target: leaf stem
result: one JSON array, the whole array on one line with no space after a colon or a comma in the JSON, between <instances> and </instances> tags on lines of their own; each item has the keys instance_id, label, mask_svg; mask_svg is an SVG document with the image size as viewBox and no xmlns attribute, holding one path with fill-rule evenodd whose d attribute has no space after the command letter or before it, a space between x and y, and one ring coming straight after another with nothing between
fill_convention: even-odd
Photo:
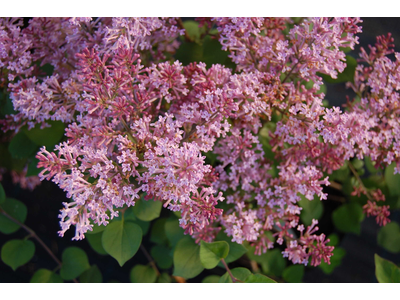
<instances>
[{"instance_id":1,"label":"leaf stem","mask_svg":"<svg viewBox=\"0 0 400 300\"><path fill-rule=\"evenodd\" d=\"M142 244L141 243L140 248L148 260L150 265L151 265L151 266L155 271L158 277L160 274L160 273L153 259Z\"/></svg>"},{"instance_id":2,"label":"leaf stem","mask_svg":"<svg viewBox=\"0 0 400 300\"><path fill-rule=\"evenodd\" d=\"M231 272L231 271L228 266L224 259L221 259L221 261L225 267L228 273L231 278L233 283L238 282L243 282L235 278Z\"/></svg>"},{"instance_id":3,"label":"leaf stem","mask_svg":"<svg viewBox=\"0 0 400 300\"><path fill-rule=\"evenodd\" d=\"M338 190L342 190L342 185L334 181L330 181L330 187L331 187Z\"/></svg>"},{"instance_id":4,"label":"leaf stem","mask_svg":"<svg viewBox=\"0 0 400 300\"><path fill-rule=\"evenodd\" d=\"M47 246L33 230L27 226L11 216L6 212L2 209L0 207L0 213L16 224L23 228L29 233L29 237L33 237L46 251L52 258L57 264L59 269L62 265L62 263ZM79 282L75 279L72 280L76 283L78 283Z\"/></svg>"},{"instance_id":5,"label":"leaf stem","mask_svg":"<svg viewBox=\"0 0 400 300\"><path fill-rule=\"evenodd\" d=\"M135 143L137 143L137 141L133 136L131 133L130 129L127 124L123 118L121 118L121 122L123 125L125 129L126 130L130 140Z\"/></svg>"},{"instance_id":6,"label":"leaf stem","mask_svg":"<svg viewBox=\"0 0 400 300\"><path fill-rule=\"evenodd\" d=\"M355 177L356 179L359 183L361 187L365 192L368 199L369 200L373 200L373 199L370 193L364 185L358 173L350 161L348 161L348 165L351 171Z\"/></svg>"},{"instance_id":7,"label":"leaf stem","mask_svg":"<svg viewBox=\"0 0 400 300\"><path fill-rule=\"evenodd\" d=\"M191 42L193 42L192 38L190 36L185 28L183 23L181 19L182 18L177 18L177 22L179 29L184 29L185 31L184 35L186 40L186 41Z\"/></svg>"}]
</instances>

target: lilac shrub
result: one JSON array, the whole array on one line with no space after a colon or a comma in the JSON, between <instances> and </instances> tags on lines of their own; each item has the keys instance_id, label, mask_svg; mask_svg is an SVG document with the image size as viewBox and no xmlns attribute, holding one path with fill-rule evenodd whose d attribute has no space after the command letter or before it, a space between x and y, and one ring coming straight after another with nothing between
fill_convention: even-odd
<instances>
[{"instance_id":1,"label":"lilac shrub","mask_svg":"<svg viewBox=\"0 0 400 300\"><path fill-rule=\"evenodd\" d=\"M345 48L354 49L362 29L360 18L315 18L302 20L297 23L285 18L199 18L200 26L219 42L235 65L233 69L221 64L208 65L201 61L184 65L173 57L180 46L179 37L189 35L178 18L33 18L24 29L22 20L1 18L0 50L1 84L7 87L15 112L2 120L3 130L17 133L24 126L45 128L51 125L48 121L61 121L66 124L65 139L53 149L41 148L37 155L40 180L50 180L59 186L70 200L60 212L61 237L73 224L75 231L74 240L82 240L95 224L105 226L126 207L134 206L140 198L161 201L164 207L180 215L179 226L197 242L213 242L219 232L225 232L232 242L250 244L258 256L279 245L284 245L283 255L296 264L317 266L323 261L329 264L333 249L325 235L319 231L315 218L310 226L301 225L299 201L304 197L308 201L326 201L327 195L323 187L331 184L329 176L352 159L369 157L379 168L396 162L395 173L400 173L399 76L399 54L395 53L395 62L386 57L393 52L392 37L379 37L369 53L362 49L353 82L348 84L357 95L345 108L324 106L323 75L336 79L346 68ZM375 216L380 226L389 223L389 206L376 205L385 198L380 189L366 188L361 182L355 188L354 195L366 194L365 214ZM45 64L52 65L53 73L46 76L41 69ZM216 161L210 164L209 155L213 155Z\"/></svg>"}]
</instances>

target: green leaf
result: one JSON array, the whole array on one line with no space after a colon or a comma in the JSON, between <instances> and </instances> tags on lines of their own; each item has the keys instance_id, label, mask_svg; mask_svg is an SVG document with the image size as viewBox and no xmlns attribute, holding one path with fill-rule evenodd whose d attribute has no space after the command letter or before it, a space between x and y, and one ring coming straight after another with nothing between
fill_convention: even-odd
<instances>
[{"instance_id":1,"label":"green leaf","mask_svg":"<svg viewBox=\"0 0 400 300\"><path fill-rule=\"evenodd\" d=\"M0 91L0 115L2 119L6 116L4 115L12 115L17 113L14 109L13 103L12 100L7 92L3 90L4 91Z\"/></svg>"},{"instance_id":2,"label":"green leaf","mask_svg":"<svg viewBox=\"0 0 400 300\"><path fill-rule=\"evenodd\" d=\"M365 159L364 159L367 170L372 174L376 174L381 169L377 169L375 166L375 162L372 161L370 157L365 157Z\"/></svg>"},{"instance_id":3,"label":"green leaf","mask_svg":"<svg viewBox=\"0 0 400 300\"><path fill-rule=\"evenodd\" d=\"M200 257L200 246L195 243L192 238L185 237L178 242L175 248L173 256L174 268L173 275L182 277L187 279L192 278L198 275L202 272L204 268L201 262Z\"/></svg>"},{"instance_id":4,"label":"green leaf","mask_svg":"<svg viewBox=\"0 0 400 300\"><path fill-rule=\"evenodd\" d=\"M16 159L18 158L11 158L12 168L14 170L18 172L20 172L24 171L25 168L28 160L28 158Z\"/></svg>"},{"instance_id":5,"label":"green leaf","mask_svg":"<svg viewBox=\"0 0 400 300\"><path fill-rule=\"evenodd\" d=\"M6 198L5 202L1 205L1 209L2 209L9 215L23 224L27 215L27 209L24 203L15 199L11 198ZM9 219L5 215L0 214L0 232L6 234L10 234L15 232L21 227Z\"/></svg>"},{"instance_id":6,"label":"green leaf","mask_svg":"<svg viewBox=\"0 0 400 300\"><path fill-rule=\"evenodd\" d=\"M221 277L222 276L214 275L210 275L206 277L202 280L202 283L219 283L219 281Z\"/></svg>"},{"instance_id":7,"label":"green leaf","mask_svg":"<svg viewBox=\"0 0 400 300\"><path fill-rule=\"evenodd\" d=\"M231 241L232 237L228 237L224 232L220 231L217 236L216 240L219 241L224 241L228 243L229 247L229 251L228 255L225 259L225 262L228 263L235 261L244 255L247 251L247 249L241 244L236 243Z\"/></svg>"},{"instance_id":8,"label":"green leaf","mask_svg":"<svg viewBox=\"0 0 400 300\"><path fill-rule=\"evenodd\" d=\"M5 264L11 267L15 271L19 267L25 264L31 260L34 254L35 250L35 246L33 242L29 240L11 240L4 244L1 250L1 258Z\"/></svg>"},{"instance_id":9,"label":"green leaf","mask_svg":"<svg viewBox=\"0 0 400 300\"><path fill-rule=\"evenodd\" d=\"M208 68L212 66L214 64L220 64L224 65L227 60L229 59L228 54L230 54L226 51L222 51L222 46L217 39L212 39L209 35L204 38L203 45L203 54L202 61L206 64Z\"/></svg>"},{"instance_id":10,"label":"green leaf","mask_svg":"<svg viewBox=\"0 0 400 300\"><path fill-rule=\"evenodd\" d=\"M158 277L156 282L159 283L171 283L171 278L169 274L167 273L161 273L159 277Z\"/></svg>"},{"instance_id":11,"label":"green leaf","mask_svg":"<svg viewBox=\"0 0 400 300\"><path fill-rule=\"evenodd\" d=\"M96 224L94 224L92 229L94 230L90 231L86 231L88 232L84 235L86 236L87 234L91 235L89 234L95 234L103 232L106 228L107 227L102 225L100 226Z\"/></svg>"},{"instance_id":12,"label":"green leaf","mask_svg":"<svg viewBox=\"0 0 400 300\"><path fill-rule=\"evenodd\" d=\"M364 161L363 160L355 159L357 158L353 159L351 163L352 163L355 169L358 170L362 168L363 168L364 164Z\"/></svg>"},{"instance_id":13,"label":"green leaf","mask_svg":"<svg viewBox=\"0 0 400 300\"><path fill-rule=\"evenodd\" d=\"M331 234L326 238L330 240L327 244L327 245L332 246L337 246L339 242L339 236L337 234L333 233Z\"/></svg>"},{"instance_id":14,"label":"green leaf","mask_svg":"<svg viewBox=\"0 0 400 300\"><path fill-rule=\"evenodd\" d=\"M173 261L168 248L163 245L156 245L152 247L150 252L152 257L155 261L158 267L162 269L169 269L172 265Z\"/></svg>"},{"instance_id":15,"label":"green leaf","mask_svg":"<svg viewBox=\"0 0 400 300\"><path fill-rule=\"evenodd\" d=\"M340 206L332 212L332 218L334 225L335 223L336 228L343 232L351 232L356 234L360 234L361 230L361 221L364 220L364 215L363 210L360 204L356 203L348 203Z\"/></svg>"},{"instance_id":16,"label":"green leaf","mask_svg":"<svg viewBox=\"0 0 400 300\"><path fill-rule=\"evenodd\" d=\"M141 220L144 221L150 221L155 219L159 217L161 212L162 207L162 203L160 201L148 200L147 201L142 198L137 201L136 202L134 208L133 206L133 211L136 217Z\"/></svg>"},{"instance_id":17,"label":"green leaf","mask_svg":"<svg viewBox=\"0 0 400 300\"><path fill-rule=\"evenodd\" d=\"M274 276L279 277L282 275L283 271L285 268L287 263L286 259L282 258L281 250L277 249L271 249L273 250L268 250L265 254L261 255L262 260L260 261L262 269L265 274Z\"/></svg>"},{"instance_id":18,"label":"green leaf","mask_svg":"<svg viewBox=\"0 0 400 300\"><path fill-rule=\"evenodd\" d=\"M84 250L77 247L68 247L63 251L62 258L62 266L60 272L61 277L65 280L70 280L74 279L80 275L86 270L90 268L88 258Z\"/></svg>"},{"instance_id":19,"label":"green leaf","mask_svg":"<svg viewBox=\"0 0 400 300\"><path fill-rule=\"evenodd\" d=\"M103 278L100 270L97 266L98 265L92 265L91 267L82 273L79 277L79 282L82 283L102 283Z\"/></svg>"},{"instance_id":20,"label":"green leaf","mask_svg":"<svg viewBox=\"0 0 400 300\"><path fill-rule=\"evenodd\" d=\"M196 40L195 37L195 42L191 42L183 41L178 49L175 54L175 58L180 61L183 65L187 65L192 62L202 62L206 63L207 67L211 67L214 64L219 64L224 65L229 68L235 68L236 66L228 56L229 54L228 52L222 50L222 46L217 39L213 39L210 35L206 35L202 41Z\"/></svg>"},{"instance_id":21,"label":"green leaf","mask_svg":"<svg viewBox=\"0 0 400 300\"><path fill-rule=\"evenodd\" d=\"M379 230L377 238L378 244L387 250L392 253L399 253L400 251L400 227L398 223L393 221L389 223L383 227Z\"/></svg>"},{"instance_id":22,"label":"green leaf","mask_svg":"<svg viewBox=\"0 0 400 300\"><path fill-rule=\"evenodd\" d=\"M63 283L63 281L60 275L56 274L53 272L49 270L45 269L39 269L39 270L35 272L30 281L30 283Z\"/></svg>"},{"instance_id":23,"label":"green leaf","mask_svg":"<svg viewBox=\"0 0 400 300\"><path fill-rule=\"evenodd\" d=\"M34 143L39 146L46 146L49 150L53 149L55 144L58 144L64 135L65 129L65 124L60 121L46 121L52 126L41 129L38 123L33 129L28 130L27 126L23 126L22 130L27 137Z\"/></svg>"},{"instance_id":24,"label":"green leaf","mask_svg":"<svg viewBox=\"0 0 400 300\"><path fill-rule=\"evenodd\" d=\"M140 265L135 265L132 269L130 273L130 281L133 283L155 283L157 279L157 275L154 269L151 267L147 265L142 265L138 264Z\"/></svg>"},{"instance_id":25,"label":"green leaf","mask_svg":"<svg viewBox=\"0 0 400 300\"><path fill-rule=\"evenodd\" d=\"M400 283L400 268L390 261L387 260L380 257L379 255L375 254L374 259L375 257L375 274L377 279L379 283Z\"/></svg>"},{"instance_id":26,"label":"green leaf","mask_svg":"<svg viewBox=\"0 0 400 300\"><path fill-rule=\"evenodd\" d=\"M86 237L86 239L94 251L95 251L99 254L104 255L108 254L107 253L104 249L102 245L102 232L95 234L88 234L84 237Z\"/></svg>"},{"instance_id":27,"label":"green leaf","mask_svg":"<svg viewBox=\"0 0 400 300\"><path fill-rule=\"evenodd\" d=\"M203 50L202 46L197 43L184 41L177 50L175 54L175 59L182 63L183 65L187 65L191 63L192 62L202 62Z\"/></svg>"},{"instance_id":28,"label":"green leaf","mask_svg":"<svg viewBox=\"0 0 400 300\"><path fill-rule=\"evenodd\" d=\"M394 176L394 169L396 165L397 164L393 163L386 167L385 172L385 180L389 190L391 196L400 196L400 174L395 174Z\"/></svg>"},{"instance_id":29,"label":"green leaf","mask_svg":"<svg viewBox=\"0 0 400 300\"><path fill-rule=\"evenodd\" d=\"M237 279L241 281L245 281L251 274L250 270L246 269L248 268L239 267L237 268L231 269L231 272L233 276ZM221 278L220 277L219 283L233 283L232 279L227 271Z\"/></svg>"},{"instance_id":30,"label":"green leaf","mask_svg":"<svg viewBox=\"0 0 400 300\"><path fill-rule=\"evenodd\" d=\"M47 76L51 76L52 75L54 70L54 66L48 63L46 64L42 65L44 66L37 65L40 66L40 70L44 72Z\"/></svg>"},{"instance_id":31,"label":"green leaf","mask_svg":"<svg viewBox=\"0 0 400 300\"><path fill-rule=\"evenodd\" d=\"M26 177L35 176L39 174L41 172L42 168L37 168L37 165L39 161L36 157L35 157L28 159L28 167L26 175Z\"/></svg>"},{"instance_id":32,"label":"green leaf","mask_svg":"<svg viewBox=\"0 0 400 300\"><path fill-rule=\"evenodd\" d=\"M173 247L185 236L184 234L184 230L179 226L179 222L177 218L173 217L168 219L167 220L165 224L165 233L170 244L172 248Z\"/></svg>"},{"instance_id":33,"label":"green leaf","mask_svg":"<svg viewBox=\"0 0 400 300\"><path fill-rule=\"evenodd\" d=\"M314 85L314 81L310 80L304 84L306 89L308 90L312 89ZM326 94L326 86L327 85L324 84L320 85L320 88L317 92L317 94L321 94L322 93ZM323 101L326 100L325 98ZM326 106L325 104L324 106Z\"/></svg>"},{"instance_id":34,"label":"green leaf","mask_svg":"<svg viewBox=\"0 0 400 300\"><path fill-rule=\"evenodd\" d=\"M341 265L343 257L346 255L346 252L344 248L339 247L335 247L332 253L334 253L333 254L330 259L330 264L325 263L322 259L320 266L319 264L319 266L325 274L331 274L334 270L337 267Z\"/></svg>"},{"instance_id":35,"label":"green leaf","mask_svg":"<svg viewBox=\"0 0 400 300\"><path fill-rule=\"evenodd\" d=\"M264 275L260 274L251 274L247 279L245 282L246 283L277 283L274 280Z\"/></svg>"},{"instance_id":36,"label":"green leaf","mask_svg":"<svg viewBox=\"0 0 400 300\"><path fill-rule=\"evenodd\" d=\"M360 204L356 203L349 203L339 206L332 214L332 218L333 222L337 229L343 232L347 233L351 233L360 234L361 228L361 222L364 218L363 210Z\"/></svg>"},{"instance_id":37,"label":"green leaf","mask_svg":"<svg viewBox=\"0 0 400 300\"><path fill-rule=\"evenodd\" d=\"M331 83L354 82L354 76L357 63L356 59L349 55L346 55L346 63L347 65L345 69L342 73L338 73L337 77L338 78L334 79L330 76L325 74L317 73L320 77L321 76L326 82Z\"/></svg>"},{"instance_id":38,"label":"green leaf","mask_svg":"<svg viewBox=\"0 0 400 300\"><path fill-rule=\"evenodd\" d=\"M312 219L318 219L322 216L323 212L323 205L320 199L315 195L313 200L310 201L310 200L306 198L302 195L300 195L301 199L298 203L302 208L300 216L302 222L307 226L311 225L312 221Z\"/></svg>"},{"instance_id":39,"label":"green leaf","mask_svg":"<svg viewBox=\"0 0 400 300\"><path fill-rule=\"evenodd\" d=\"M124 216L124 220L128 221L132 221L136 224L140 226L142 230L142 234L144 237L147 233L150 227L150 222L146 221L143 221L137 218L133 210L134 207L130 207L125 211Z\"/></svg>"},{"instance_id":40,"label":"green leaf","mask_svg":"<svg viewBox=\"0 0 400 300\"><path fill-rule=\"evenodd\" d=\"M200 42L200 35L204 33L204 29L203 27L199 27L199 23L195 21L191 20L188 20L183 22L183 25L186 31L192 40L198 43Z\"/></svg>"},{"instance_id":41,"label":"green leaf","mask_svg":"<svg viewBox=\"0 0 400 300\"><path fill-rule=\"evenodd\" d=\"M155 221L152 226L150 234L150 241L157 244L166 244L168 243L168 239L165 231L165 227L167 219L166 218L162 218Z\"/></svg>"},{"instance_id":42,"label":"green leaf","mask_svg":"<svg viewBox=\"0 0 400 300\"><path fill-rule=\"evenodd\" d=\"M142 240L142 231L140 227L136 224L129 221L125 222L121 220L122 221L115 221L109 224L106 228L103 233L102 240L102 244L105 251L110 255L117 260L121 267L125 262L132 258L135 254L139 248Z\"/></svg>"},{"instance_id":43,"label":"green leaf","mask_svg":"<svg viewBox=\"0 0 400 300\"><path fill-rule=\"evenodd\" d=\"M292 265L287 267L283 272L282 276L285 281L291 283L301 283L304 275L305 266L303 265L295 264L297 265Z\"/></svg>"},{"instance_id":44,"label":"green leaf","mask_svg":"<svg viewBox=\"0 0 400 300\"><path fill-rule=\"evenodd\" d=\"M0 184L0 205L4 203L6 201L6 197L4 189L1 183Z\"/></svg>"},{"instance_id":45,"label":"green leaf","mask_svg":"<svg viewBox=\"0 0 400 300\"><path fill-rule=\"evenodd\" d=\"M15 170L17 169L13 168L13 159L10 153L6 144L4 143L0 143L0 167L3 167L7 169L11 169Z\"/></svg>"},{"instance_id":46,"label":"green leaf","mask_svg":"<svg viewBox=\"0 0 400 300\"><path fill-rule=\"evenodd\" d=\"M23 131L21 131L15 135L12 139L8 147L8 149L11 154L13 158L21 159L30 157L37 150L38 146L27 137Z\"/></svg>"},{"instance_id":47,"label":"green leaf","mask_svg":"<svg viewBox=\"0 0 400 300\"><path fill-rule=\"evenodd\" d=\"M206 269L212 269L216 267L220 261L222 259L226 258L229 252L229 246L227 242L223 241L219 241L210 243L206 243L203 241L201 241L200 248L200 256L201 262Z\"/></svg>"}]
</instances>

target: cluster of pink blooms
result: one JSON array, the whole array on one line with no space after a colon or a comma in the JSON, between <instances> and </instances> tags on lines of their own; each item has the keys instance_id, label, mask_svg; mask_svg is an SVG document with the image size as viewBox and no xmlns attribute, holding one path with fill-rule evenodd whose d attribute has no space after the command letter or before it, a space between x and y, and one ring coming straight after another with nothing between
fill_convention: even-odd
<instances>
[{"instance_id":1,"label":"cluster of pink blooms","mask_svg":"<svg viewBox=\"0 0 400 300\"><path fill-rule=\"evenodd\" d=\"M323 82L318 73L329 74L333 79L346 68L344 47L353 48L358 42L357 33L361 32L359 18L318 18L301 20L285 35L283 30L291 20L270 18L200 18L200 24L218 29L218 39L238 68L233 70L218 64L207 67L205 63L194 63L184 66L178 61L168 60L179 46L177 37L185 33L176 18L33 18L24 30L20 20L0 19L0 63L3 71L1 81L8 86L16 113L2 121L3 129L17 131L26 124L31 128L38 124L46 128L48 120L60 120L69 124L66 130L67 141L57 145L54 150L43 147L38 154L41 180L51 180L66 192L71 201L65 203L60 215L61 237L73 224L77 230L74 239L81 240L94 224L105 225L119 213L119 208L134 205L138 198L161 200L167 209L181 212L180 226L197 241L212 242L221 229L237 243L249 242L260 255L277 244L287 246L283 254L294 263L317 265L323 260L329 263L333 248L324 234L317 235L316 219L306 230L299 222L301 194L310 201L326 200L328 195L322 189L330 183L324 172L329 174L354 157L361 159L368 156L379 165L397 164L395 171L400 173L400 154L399 93L400 79L398 53L394 62L386 57L392 47L389 40L382 37L368 55L363 49L361 56L369 66L359 65L352 87L361 99L348 104L348 111L323 107L324 94L318 92ZM388 211L371 202L365 209L368 214L379 216L381 225L387 222ZM267 159L260 137L260 130L265 130L274 159ZM54 75L46 77L39 68L47 63L54 67ZM217 154L216 166L206 164L205 153ZM314 85L307 90L305 83L311 80ZM274 126L272 118L280 120Z\"/></svg>"}]
</instances>

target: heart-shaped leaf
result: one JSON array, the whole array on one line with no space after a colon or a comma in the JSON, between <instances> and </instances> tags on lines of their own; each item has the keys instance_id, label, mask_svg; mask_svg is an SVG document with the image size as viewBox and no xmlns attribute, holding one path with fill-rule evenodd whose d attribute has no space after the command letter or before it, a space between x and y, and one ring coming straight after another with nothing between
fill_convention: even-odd
<instances>
[{"instance_id":1,"label":"heart-shaped leaf","mask_svg":"<svg viewBox=\"0 0 400 300\"><path fill-rule=\"evenodd\" d=\"M241 244L236 243L231 241L232 237L228 237L224 232L220 231L217 236L216 240L219 241L224 241L228 243L229 247L229 252L226 258L224 259L226 263L229 263L235 261L244 255L247 251L247 249Z\"/></svg>"},{"instance_id":2,"label":"heart-shaped leaf","mask_svg":"<svg viewBox=\"0 0 400 300\"><path fill-rule=\"evenodd\" d=\"M264 274L280 277L282 274L284 269L285 269L287 261L283 258L280 250L278 249L271 249L273 250L268 250L265 254L261 255L261 266Z\"/></svg>"},{"instance_id":3,"label":"heart-shaped leaf","mask_svg":"<svg viewBox=\"0 0 400 300\"><path fill-rule=\"evenodd\" d=\"M360 234L361 228L361 222L364 218L363 210L360 204L356 203L349 203L339 206L332 214L332 218L334 225L335 223L336 228L343 232L348 233L353 232L351 233Z\"/></svg>"},{"instance_id":4,"label":"heart-shaped leaf","mask_svg":"<svg viewBox=\"0 0 400 300\"><path fill-rule=\"evenodd\" d=\"M142 265L138 264L140 265L135 265L132 269L130 273L130 279L132 283L155 283L157 279L157 274L155 270L150 266L146 265Z\"/></svg>"},{"instance_id":5,"label":"heart-shaped leaf","mask_svg":"<svg viewBox=\"0 0 400 300\"><path fill-rule=\"evenodd\" d=\"M234 278L236 279L244 282L252 273L247 268L239 267L230 270ZM232 279L228 272L227 272L220 278L219 283L233 283Z\"/></svg>"},{"instance_id":6,"label":"heart-shaped leaf","mask_svg":"<svg viewBox=\"0 0 400 300\"><path fill-rule=\"evenodd\" d=\"M21 131L15 135L12 139L8 147L8 149L11 154L13 158L21 159L30 157L38 148L38 145L33 142L27 137L23 131Z\"/></svg>"},{"instance_id":7,"label":"heart-shaped leaf","mask_svg":"<svg viewBox=\"0 0 400 300\"><path fill-rule=\"evenodd\" d=\"M223 241L219 241L210 243L206 243L203 241L201 241L200 248L200 258L203 265L206 269L211 269L215 268L220 261L222 259L226 258L229 252L229 246L227 242Z\"/></svg>"},{"instance_id":8,"label":"heart-shaped leaf","mask_svg":"<svg viewBox=\"0 0 400 300\"><path fill-rule=\"evenodd\" d=\"M132 222L128 221L121 221L115 221L109 224L104 231L102 237L102 244L105 251L110 255L117 260L121 267L130 259L135 255L139 248L142 240L142 231L140 227L136 224Z\"/></svg>"},{"instance_id":9,"label":"heart-shaped leaf","mask_svg":"<svg viewBox=\"0 0 400 300\"><path fill-rule=\"evenodd\" d=\"M375 254L374 258L375 260L375 274L377 279L379 283L400 283L400 268L390 261L387 260L380 257L379 255Z\"/></svg>"},{"instance_id":10,"label":"heart-shaped leaf","mask_svg":"<svg viewBox=\"0 0 400 300\"><path fill-rule=\"evenodd\" d=\"M291 265L284 269L282 276L285 281L291 283L301 283L304 275L305 266L303 265L295 264L297 265Z\"/></svg>"},{"instance_id":11,"label":"heart-shaped leaf","mask_svg":"<svg viewBox=\"0 0 400 300\"><path fill-rule=\"evenodd\" d=\"M99 232L101 233L94 234L90 234L86 235L86 239L92 248L93 250L102 255L106 255L107 253L104 249L102 243L102 236L103 232Z\"/></svg>"},{"instance_id":12,"label":"heart-shaped leaf","mask_svg":"<svg viewBox=\"0 0 400 300\"><path fill-rule=\"evenodd\" d=\"M386 167L385 170L385 180L391 196L400 196L400 174L394 174L394 169L396 165L397 164L393 163L392 164Z\"/></svg>"},{"instance_id":13,"label":"heart-shaped leaf","mask_svg":"<svg viewBox=\"0 0 400 300\"><path fill-rule=\"evenodd\" d=\"M219 283L219 281L221 277L222 276L214 275L210 275L206 277L202 280L202 283Z\"/></svg>"},{"instance_id":14,"label":"heart-shaped leaf","mask_svg":"<svg viewBox=\"0 0 400 300\"><path fill-rule=\"evenodd\" d=\"M132 209L134 213L137 218L143 221L150 221L155 219L159 217L161 212L162 207L162 203L159 201L149 200L145 200L141 197L140 199L136 201L135 205Z\"/></svg>"},{"instance_id":15,"label":"heart-shaped leaf","mask_svg":"<svg viewBox=\"0 0 400 300\"><path fill-rule=\"evenodd\" d=\"M33 242L29 240L11 240L4 244L1 250L1 258L5 264L11 267L15 271L19 267L25 264L31 260L34 254L35 250L35 246Z\"/></svg>"},{"instance_id":16,"label":"heart-shaped leaf","mask_svg":"<svg viewBox=\"0 0 400 300\"><path fill-rule=\"evenodd\" d=\"M64 250L62 257L62 266L60 272L61 277L65 280L70 280L74 279L80 275L86 270L90 268L90 266L87 255L86 255L85 251L77 247L69 247Z\"/></svg>"},{"instance_id":17,"label":"heart-shaped leaf","mask_svg":"<svg viewBox=\"0 0 400 300\"><path fill-rule=\"evenodd\" d=\"M158 267L162 269L169 269L172 265L173 262L171 257L170 254L169 248L165 247L167 246L160 245L156 245L151 248L151 256L155 261Z\"/></svg>"},{"instance_id":18,"label":"heart-shaped leaf","mask_svg":"<svg viewBox=\"0 0 400 300\"><path fill-rule=\"evenodd\" d=\"M24 203L18 200L11 198L7 198L1 206L1 207L6 213L23 224L25 220L27 215L27 209ZM6 234L10 234L15 232L21 227L14 222L4 215L0 213L0 232Z\"/></svg>"},{"instance_id":19,"label":"heart-shaped leaf","mask_svg":"<svg viewBox=\"0 0 400 300\"><path fill-rule=\"evenodd\" d=\"M185 236L184 234L184 230L179 226L179 222L177 218L176 217L172 217L166 220L164 231L171 246L174 247L177 243L179 241Z\"/></svg>"},{"instance_id":20,"label":"heart-shaped leaf","mask_svg":"<svg viewBox=\"0 0 400 300\"><path fill-rule=\"evenodd\" d=\"M200 257L200 246L195 243L192 238L185 237L179 241L176 245L173 256L174 268L173 275L182 277L187 279L192 278L198 275L202 272L204 268L201 262Z\"/></svg>"},{"instance_id":21,"label":"heart-shaped leaf","mask_svg":"<svg viewBox=\"0 0 400 300\"><path fill-rule=\"evenodd\" d=\"M63 283L63 281L61 277L53 272L49 270L45 269L39 269L39 270L35 272L31 279L30 283Z\"/></svg>"},{"instance_id":22,"label":"heart-shaped leaf","mask_svg":"<svg viewBox=\"0 0 400 300\"><path fill-rule=\"evenodd\" d=\"M45 146L50 149L61 140L64 135L65 127L64 123L60 121L46 121L52 126L41 129L39 123L33 128L29 130L25 127L23 127L23 132L31 141L37 145L41 146Z\"/></svg>"},{"instance_id":23,"label":"heart-shaped leaf","mask_svg":"<svg viewBox=\"0 0 400 300\"><path fill-rule=\"evenodd\" d=\"M318 197L319 196L315 196L313 200L310 201L310 200L301 195L301 201L298 202L302 209L300 216L302 222L307 226L311 225L313 219L318 219L322 216L323 212L323 205L321 201Z\"/></svg>"},{"instance_id":24,"label":"heart-shaped leaf","mask_svg":"<svg viewBox=\"0 0 400 300\"><path fill-rule=\"evenodd\" d=\"M251 274L246 280L245 282L248 283L277 283L274 280L264 275L260 274Z\"/></svg>"},{"instance_id":25,"label":"heart-shaped leaf","mask_svg":"<svg viewBox=\"0 0 400 300\"><path fill-rule=\"evenodd\" d=\"M377 238L378 244L383 247L390 252L395 253L399 253L400 251L400 227L398 223L393 221L389 223L380 229Z\"/></svg>"},{"instance_id":26,"label":"heart-shaped leaf","mask_svg":"<svg viewBox=\"0 0 400 300\"><path fill-rule=\"evenodd\" d=\"M94 265L82 273L79 277L79 282L84 283L102 283L102 275L99 268L98 269L97 265Z\"/></svg>"}]
</instances>

